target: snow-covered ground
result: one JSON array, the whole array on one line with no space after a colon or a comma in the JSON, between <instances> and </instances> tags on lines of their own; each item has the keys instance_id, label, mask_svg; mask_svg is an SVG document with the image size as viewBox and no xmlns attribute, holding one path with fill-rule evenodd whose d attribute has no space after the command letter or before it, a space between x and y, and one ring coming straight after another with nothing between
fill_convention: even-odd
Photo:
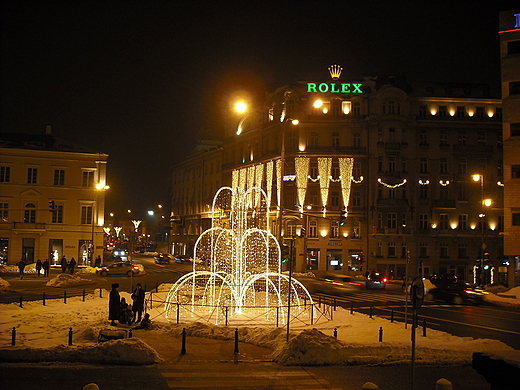
<instances>
[{"instance_id":1,"label":"snow-covered ground","mask_svg":"<svg viewBox=\"0 0 520 390\"><path fill-rule=\"evenodd\" d=\"M103 290L101 299L98 290L83 301L81 297L70 297L65 304L61 299L47 300L45 307L41 301L25 302L21 308L18 303L0 305L0 361L62 361L96 363L151 364L162 359L153 347L139 338L139 332L145 332L159 340L179 333L185 327L189 336L195 336L220 339L233 339L235 326L226 327L199 323L171 323L165 318L160 306L151 311L153 319L153 329L149 331L140 330L134 332L134 338L97 344L99 331L110 328L107 318L108 308L108 292ZM365 364L409 364L411 349L411 326L405 329L404 324L358 313L351 314L348 310L338 309L334 314L332 321L322 321L313 325L291 325L291 341L286 344L286 328L270 326L240 327L239 334L240 341L271 348L273 352L272 359L280 363L290 365ZM520 355L517 351L497 340L457 337L444 332L428 329L427 337L423 337L420 327L417 333L416 364L470 364L472 352L487 352L499 355ZM85 274L79 273L74 275L60 275L50 280L49 285L67 286L85 282ZM492 294L487 295L493 301L520 305L520 286L508 291L509 295L517 298L505 298ZM0 277L0 290L9 290L9 283ZM73 346L67 346L70 327L73 331ZM16 346L11 346L13 327L16 331ZM129 293L121 292L121 296L131 301ZM384 341L379 343L379 332L382 328ZM159 294L168 290L170 286L161 286ZM337 329L337 339L332 336Z\"/></svg>"}]
</instances>

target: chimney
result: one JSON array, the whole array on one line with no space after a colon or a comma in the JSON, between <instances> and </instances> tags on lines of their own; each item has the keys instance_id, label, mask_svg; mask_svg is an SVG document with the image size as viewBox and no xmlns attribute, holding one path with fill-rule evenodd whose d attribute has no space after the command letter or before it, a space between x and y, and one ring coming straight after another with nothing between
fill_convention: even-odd
<instances>
[{"instance_id":1,"label":"chimney","mask_svg":"<svg viewBox=\"0 0 520 390\"><path fill-rule=\"evenodd\" d=\"M51 125L49 124L47 124L45 128L45 133L46 135L50 135L51 133Z\"/></svg>"}]
</instances>

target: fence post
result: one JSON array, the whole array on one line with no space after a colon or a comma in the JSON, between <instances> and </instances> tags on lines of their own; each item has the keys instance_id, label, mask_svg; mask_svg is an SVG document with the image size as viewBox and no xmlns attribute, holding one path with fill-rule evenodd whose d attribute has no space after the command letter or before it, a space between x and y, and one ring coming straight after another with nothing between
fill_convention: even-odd
<instances>
[{"instance_id":1,"label":"fence post","mask_svg":"<svg viewBox=\"0 0 520 390\"><path fill-rule=\"evenodd\" d=\"M19 306L21 309L23 307L23 303L21 302L23 302L22 295L20 295Z\"/></svg>"},{"instance_id":2,"label":"fence post","mask_svg":"<svg viewBox=\"0 0 520 390\"><path fill-rule=\"evenodd\" d=\"M239 349L238 345L239 339L239 335L238 328L236 328L235 331L235 339L234 352L235 354L239 353Z\"/></svg>"},{"instance_id":3,"label":"fence post","mask_svg":"<svg viewBox=\"0 0 520 390\"><path fill-rule=\"evenodd\" d=\"M313 303L311 306L310 314L311 318L310 319L311 325L313 325L314 318L313 314L314 315L315 308L315 304Z\"/></svg>"},{"instance_id":4,"label":"fence post","mask_svg":"<svg viewBox=\"0 0 520 390\"><path fill-rule=\"evenodd\" d=\"M67 293L65 289L64 294L64 302L66 305L67 301Z\"/></svg>"},{"instance_id":5,"label":"fence post","mask_svg":"<svg viewBox=\"0 0 520 390\"><path fill-rule=\"evenodd\" d=\"M395 322L394 321L394 311L392 308L391 313L391 323Z\"/></svg>"},{"instance_id":6,"label":"fence post","mask_svg":"<svg viewBox=\"0 0 520 390\"><path fill-rule=\"evenodd\" d=\"M379 342L382 342L383 340L383 329L384 328L380 327L379 332Z\"/></svg>"},{"instance_id":7,"label":"fence post","mask_svg":"<svg viewBox=\"0 0 520 390\"><path fill-rule=\"evenodd\" d=\"M43 304L45 307L46 303L46 294L47 293L43 292Z\"/></svg>"},{"instance_id":8,"label":"fence post","mask_svg":"<svg viewBox=\"0 0 520 390\"><path fill-rule=\"evenodd\" d=\"M155 292L158 293L158 283L156 282Z\"/></svg>"},{"instance_id":9,"label":"fence post","mask_svg":"<svg viewBox=\"0 0 520 390\"><path fill-rule=\"evenodd\" d=\"M373 306L370 306L369 315L370 318L372 318L373 314Z\"/></svg>"},{"instance_id":10,"label":"fence post","mask_svg":"<svg viewBox=\"0 0 520 390\"><path fill-rule=\"evenodd\" d=\"M353 314L353 302L351 302L350 305L350 314Z\"/></svg>"},{"instance_id":11,"label":"fence post","mask_svg":"<svg viewBox=\"0 0 520 390\"><path fill-rule=\"evenodd\" d=\"M72 346L72 338L73 334L72 327L69 328L68 339L68 345L71 346Z\"/></svg>"},{"instance_id":12,"label":"fence post","mask_svg":"<svg viewBox=\"0 0 520 390\"><path fill-rule=\"evenodd\" d=\"M226 305L225 312L225 326L228 326L228 308Z\"/></svg>"},{"instance_id":13,"label":"fence post","mask_svg":"<svg viewBox=\"0 0 520 390\"><path fill-rule=\"evenodd\" d=\"M85 289L83 289L82 296L82 301L85 302Z\"/></svg>"},{"instance_id":14,"label":"fence post","mask_svg":"<svg viewBox=\"0 0 520 390\"><path fill-rule=\"evenodd\" d=\"M333 303L333 310L336 311L336 307L337 301L336 303L336 298L334 298Z\"/></svg>"},{"instance_id":15,"label":"fence post","mask_svg":"<svg viewBox=\"0 0 520 390\"><path fill-rule=\"evenodd\" d=\"M102 288L99 289L100 294L100 298L102 298Z\"/></svg>"},{"instance_id":16,"label":"fence post","mask_svg":"<svg viewBox=\"0 0 520 390\"><path fill-rule=\"evenodd\" d=\"M176 322L178 325L180 318L180 305L177 301L177 309L176 318Z\"/></svg>"},{"instance_id":17,"label":"fence post","mask_svg":"<svg viewBox=\"0 0 520 390\"><path fill-rule=\"evenodd\" d=\"M423 337L426 337L426 332L427 334L426 328L427 330L426 322L426 318L423 318Z\"/></svg>"},{"instance_id":18,"label":"fence post","mask_svg":"<svg viewBox=\"0 0 520 390\"><path fill-rule=\"evenodd\" d=\"M133 333L132 329L129 329L129 338L132 338L133 334Z\"/></svg>"},{"instance_id":19,"label":"fence post","mask_svg":"<svg viewBox=\"0 0 520 390\"><path fill-rule=\"evenodd\" d=\"M15 346L16 342L16 329L14 326L12 329L12 346Z\"/></svg>"},{"instance_id":20,"label":"fence post","mask_svg":"<svg viewBox=\"0 0 520 390\"><path fill-rule=\"evenodd\" d=\"M279 325L279 306L277 306L276 309L276 327L280 326Z\"/></svg>"},{"instance_id":21,"label":"fence post","mask_svg":"<svg viewBox=\"0 0 520 390\"><path fill-rule=\"evenodd\" d=\"M337 338L337 333L338 335L337 328L334 328L334 333L333 331L334 338L338 339Z\"/></svg>"},{"instance_id":22,"label":"fence post","mask_svg":"<svg viewBox=\"0 0 520 390\"><path fill-rule=\"evenodd\" d=\"M183 328L182 335L181 353L181 355L187 354L186 353L186 330L187 329Z\"/></svg>"}]
</instances>

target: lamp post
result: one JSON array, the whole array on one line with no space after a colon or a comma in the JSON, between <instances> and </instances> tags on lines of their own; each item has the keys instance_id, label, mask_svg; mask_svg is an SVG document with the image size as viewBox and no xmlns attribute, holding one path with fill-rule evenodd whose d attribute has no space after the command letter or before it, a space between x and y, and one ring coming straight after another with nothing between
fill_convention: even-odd
<instances>
[{"instance_id":1,"label":"lamp post","mask_svg":"<svg viewBox=\"0 0 520 390\"><path fill-rule=\"evenodd\" d=\"M493 200L484 198L484 176L480 174L474 174L472 177L475 182L480 182L481 194L480 200L481 202L481 212L479 215L479 219L481 227L481 237L480 260L480 281L481 285L485 285L486 281L484 270L484 262L486 246L486 211L486 207L491 206Z\"/></svg>"},{"instance_id":2,"label":"lamp post","mask_svg":"<svg viewBox=\"0 0 520 390\"><path fill-rule=\"evenodd\" d=\"M94 260L95 244L95 223L99 223L98 195L100 191L107 191L110 187L104 183L101 182L96 184L95 189L95 194L92 211L92 215L91 238L91 248L88 260L91 266Z\"/></svg>"}]
</instances>

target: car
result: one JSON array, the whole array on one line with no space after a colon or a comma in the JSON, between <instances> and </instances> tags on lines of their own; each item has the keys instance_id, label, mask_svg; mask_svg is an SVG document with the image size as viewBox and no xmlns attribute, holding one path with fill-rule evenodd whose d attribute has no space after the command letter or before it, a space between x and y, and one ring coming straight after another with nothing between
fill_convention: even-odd
<instances>
[{"instance_id":1,"label":"car","mask_svg":"<svg viewBox=\"0 0 520 390\"><path fill-rule=\"evenodd\" d=\"M168 254L160 253L159 253L153 257L156 264L169 264L170 262L170 258Z\"/></svg>"},{"instance_id":2,"label":"car","mask_svg":"<svg viewBox=\"0 0 520 390\"><path fill-rule=\"evenodd\" d=\"M190 262L189 258L187 256L183 255L178 255L174 257L174 262L179 263L185 263Z\"/></svg>"},{"instance_id":3,"label":"car","mask_svg":"<svg viewBox=\"0 0 520 390\"><path fill-rule=\"evenodd\" d=\"M354 291L359 289L360 283L353 278L347 275L337 274L329 274L316 279L316 281L312 284L311 289L314 293L324 293L334 295L343 295Z\"/></svg>"},{"instance_id":4,"label":"car","mask_svg":"<svg viewBox=\"0 0 520 390\"><path fill-rule=\"evenodd\" d=\"M479 288L473 286L468 283L457 281L437 281L431 280L434 287L429 289L426 295L426 300L434 300L457 304L457 305L464 304L481 304L484 302L487 292Z\"/></svg>"},{"instance_id":5,"label":"car","mask_svg":"<svg viewBox=\"0 0 520 390\"><path fill-rule=\"evenodd\" d=\"M115 262L107 266L104 266L96 268L96 273L102 276L123 275L129 276L139 274L140 272L139 267L129 262Z\"/></svg>"},{"instance_id":6,"label":"car","mask_svg":"<svg viewBox=\"0 0 520 390\"><path fill-rule=\"evenodd\" d=\"M372 272L367 276L366 280L365 285L367 289L384 289L386 288L387 278L382 275L378 272Z\"/></svg>"}]
</instances>

